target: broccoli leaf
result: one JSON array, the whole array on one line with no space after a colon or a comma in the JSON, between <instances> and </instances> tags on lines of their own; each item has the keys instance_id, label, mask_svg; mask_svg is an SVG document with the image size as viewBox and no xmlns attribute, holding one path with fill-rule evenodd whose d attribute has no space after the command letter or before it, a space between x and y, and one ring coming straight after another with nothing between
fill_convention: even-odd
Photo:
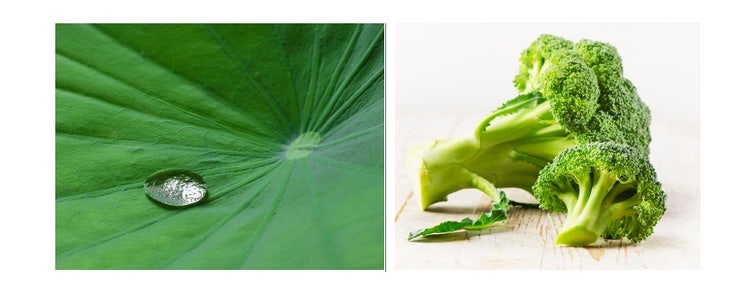
<instances>
[{"instance_id":1,"label":"broccoli leaf","mask_svg":"<svg viewBox=\"0 0 750 300\"><path fill-rule=\"evenodd\" d=\"M439 224L433 227L414 231L409 234L408 240L413 240L422 237L428 237L434 235L450 233L456 232L460 230L480 230L488 228L498 223L507 219L507 213L510 201L504 192L500 191L499 194L500 201L493 201L493 203L491 211L484 213L475 221L467 217L460 221L447 221Z\"/></svg>"},{"instance_id":2,"label":"broccoli leaf","mask_svg":"<svg viewBox=\"0 0 750 300\"><path fill-rule=\"evenodd\" d=\"M530 92L532 93L523 94L506 102L499 107L491 114L484 119L477 127L475 131L475 137L479 140L481 139L481 135L485 132L488 126L490 126L491 122L500 117L516 113L520 111L532 108L545 101L539 92Z\"/></svg>"},{"instance_id":3,"label":"broccoli leaf","mask_svg":"<svg viewBox=\"0 0 750 300\"><path fill-rule=\"evenodd\" d=\"M380 24L179 24L104 24L98 25L60 24L56 25L56 153L55 252L57 269L384 269L384 26ZM184 208L166 207L147 198L143 183L153 172L172 168L189 170L204 177L209 194L200 204Z\"/></svg>"}]
</instances>

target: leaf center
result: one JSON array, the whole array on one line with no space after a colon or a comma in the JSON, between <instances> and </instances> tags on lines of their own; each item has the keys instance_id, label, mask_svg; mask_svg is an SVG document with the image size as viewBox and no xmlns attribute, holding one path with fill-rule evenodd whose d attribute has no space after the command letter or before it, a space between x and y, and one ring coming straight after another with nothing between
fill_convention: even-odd
<instances>
[{"instance_id":1,"label":"leaf center","mask_svg":"<svg viewBox=\"0 0 750 300\"><path fill-rule=\"evenodd\" d=\"M287 146L286 151L285 158L291 160L298 159L306 157L317 147L320 142L322 138L319 133L310 131L312 132L306 132L298 136L292 143Z\"/></svg>"}]
</instances>

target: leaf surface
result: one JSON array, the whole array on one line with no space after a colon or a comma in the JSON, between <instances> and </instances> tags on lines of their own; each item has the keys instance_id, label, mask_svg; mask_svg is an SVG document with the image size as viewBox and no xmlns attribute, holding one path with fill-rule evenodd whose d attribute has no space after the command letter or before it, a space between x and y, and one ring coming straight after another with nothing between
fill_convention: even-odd
<instances>
[{"instance_id":1,"label":"leaf surface","mask_svg":"<svg viewBox=\"0 0 750 300\"><path fill-rule=\"evenodd\" d=\"M383 26L370 24L304 25L231 25L187 24L91 25L67 24L56 26L56 268L61 269L384 269L384 69ZM208 198L198 205L185 208L166 207L146 197L142 183L154 172L172 168L189 170L201 175L208 185Z\"/></svg>"},{"instance_id":2,"label":"leaf surface","mask_svg":"<svg viewBox=\"0 0 750 300\"><path fill-rule=\"evenodd\" d=\"M497 202L493 200L491 212L482 213L475 221L468 217L458 221L446 221L432 227L417 230L409 233L408 240L410 241L419 238L429 238L438 235L453 233L463 230L481 230L489 228L507 219L507 213L511 202L515 203L514 201L510 201L504 192L500 191L498 194Z\"/></svg>"}]
</instances>

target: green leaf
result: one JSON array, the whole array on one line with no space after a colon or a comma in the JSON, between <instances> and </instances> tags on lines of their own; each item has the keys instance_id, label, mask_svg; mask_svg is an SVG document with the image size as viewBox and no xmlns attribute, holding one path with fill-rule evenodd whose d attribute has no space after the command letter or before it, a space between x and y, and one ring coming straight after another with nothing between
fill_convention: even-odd
<instances>
[{"instance_id":1,"label":"green leaf","mask_svg":"<svg viewBox=\"0 0 750 300\"><path fill-rule=\"evenodd\" d=\"M546 101L539 92L532 92L530 93L522 94L506 102L485 118L476 128L474 134L476 139L480 140L482 135L486 132L487 127L489 127L493 121L500 117L511 115L534 107L545 101Z\"/></svg>"},{"instance_id":2,"label":"green leaf","mask_svg":"<svg viewBox=\"0 0 750 300\"><path fill-rule=\"evenodd\" d=\"M61 269L384 269L384 25L363 24L311 25L194 25L82 25L68 24L56 26L56 268ZM146 197L144 183L148 176L162 169L187 169L204 177L209 196L197 205L179 208L168 207Z\"/></svg>"},{"instance_id":3,"label":"green leaf","mask_svg":"<svg viewBox=\"0 0 750 300\"><path fill-rule=\"evenodd\" d=\"M510 201L504 192L500 191L499 194L499 201L493 201L493 203L491 211L484 213L475 221L469 218L465 218L460 221L447 221L432 227L414 231L409 234L408 240L413 240L422 237L428 237L441 234L453 233L462 230L480 230L488 228L498 223L507 219L507 213Z\"/></svg>"}]
</instances>

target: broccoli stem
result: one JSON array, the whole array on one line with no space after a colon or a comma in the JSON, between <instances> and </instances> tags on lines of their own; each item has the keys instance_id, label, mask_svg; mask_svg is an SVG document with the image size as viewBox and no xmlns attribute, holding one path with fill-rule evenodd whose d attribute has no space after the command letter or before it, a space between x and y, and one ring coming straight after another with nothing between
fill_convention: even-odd
<instances>
[{"instance_id":1,"label":"broccoli stem","mask_svg":"<svg viewBox=\"0 0 750 300\"><path fill-rule=\"evenodd\" d=\"M640 202L640 198L635 192L635 183L620 183L619 178L604 170L592 169L591 173L586 176L575 176L579 190L578 197L574 202L569 198L564 200L568 209L567 219L556 240L557 244L572 246L584 246L596 242L604 230L615 220L627 215L634 214L633 207Z\"/></svg>"},{"instance_id":2,"label":"broccoli stem","mask_svg":"<svg viewBox=\"0 0 750 300\"><path fill-rule=\"evenodd\" d=\"M473 135L435 141L412 148L407 155L408 171L417 195L421 201L423 209L435 203L447 200L447 195L460 189L473 188L479 189L491 197L495 196L497 188L520 188L530 193L541 169L552 161L559 152L576 144L575 138L552 119L549 103L535 95L530 95L525 98L526 102L514 102L517 106L510 105L499 109L480 123Z\"/></svg>"},{"instance_id":3,"label":"broccoli stem","mask_svg":"<svg viewBox=\"0 0 750 300\"><path fill-rule=\"evenodd\" d=\"M508 143L496 145L488 152L481 152L475 141L471 138L464 137L447 140L440 140L430 144L414 148L409 151L408 160L410 176L414 186L419 188L415 190L417 198L421 199L423 209L435 203L447 200L447 195L461 189L472 188L478 189L495 201L497 196L496 188L511 187L517 187L531 192L531 187L534 183L541 168L524 160L513 159L516 155L512 145Z\"/></svg>"},{"instance_id":4,"label":"broccoli stem","mask_svg":"<svg viewBox=\"0 0 750 300\"><path fill-rule=\"evenodd\" d=\"M541 57L534 62L532 66L528 71L529 73L529 77L525 84L525 87L522 93L527 93L539 90L541 87L541 74L548 69L549 65L545 63L545 59Z\"/></svg>"}]
</instances>

